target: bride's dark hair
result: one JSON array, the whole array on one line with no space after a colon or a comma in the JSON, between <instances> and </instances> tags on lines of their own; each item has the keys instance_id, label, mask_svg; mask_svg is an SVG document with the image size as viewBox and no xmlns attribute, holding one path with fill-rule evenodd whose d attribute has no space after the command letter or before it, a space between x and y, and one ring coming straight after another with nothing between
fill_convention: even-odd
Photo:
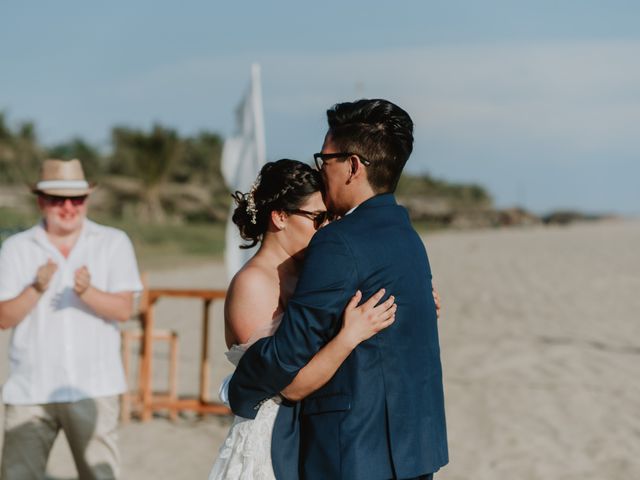
<instances>
[{"instance_id":1,"label":"bride's dark hair","mask_svg":"<svg viewBox=\"0 0 640 480\"><path fill-rule=\"evenodd\" d=\"M242 246L239 248L251 248L261 241L268 228L271 211L290 211L299 209L311 194L322 190L322 180L319 172L306 164L295 160L283 159L266 163L262 168L256 182L248 193L236 191L232 196L237 204L231 220L238 226L241 237L251 243Z\"/></svg>"}]
</instances>

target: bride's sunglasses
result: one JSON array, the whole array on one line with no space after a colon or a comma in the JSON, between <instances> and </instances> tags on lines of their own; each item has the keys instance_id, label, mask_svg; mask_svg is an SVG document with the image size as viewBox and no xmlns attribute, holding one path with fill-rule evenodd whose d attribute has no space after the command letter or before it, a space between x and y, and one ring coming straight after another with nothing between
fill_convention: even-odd
<instances>
[{"instance_id":1,"label":"bride's sunglasses","mask_svg":"<svg viewBox=\"0 0 640 480\"><path fill-rule=\"evenodd\" d=\"M315 228L317 230L321 227L327 222L329 222L335 219L335 216L331 213L325 210L312 212L310 211L299 209L293 210L288 210L288 213L292 214L296 214L304 216L312 220Z\"/></svg>"}]
</instances>

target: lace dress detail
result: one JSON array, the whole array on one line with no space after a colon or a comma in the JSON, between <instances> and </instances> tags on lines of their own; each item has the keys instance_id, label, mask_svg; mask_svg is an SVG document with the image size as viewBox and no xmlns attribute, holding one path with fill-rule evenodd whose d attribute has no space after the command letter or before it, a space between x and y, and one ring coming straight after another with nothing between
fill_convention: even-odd
<instances>
[{"instance_id":1,"label":"lace dress detail","mask_svg":"<svg viewBox=\"0 0 640 480\"><path fill-rule=\"evenodd\" d=\"M274 423L277 415L279 406L272 398L262 404L255 419L247 419L236 415L225 440L219 450L218 455L209 476L209 480L275 480L271 458L271 440ZM275 317L272 324L255 332L247 344L233 345L226 355L229 361L237 366L246 349L260 338L273 334L280 322L282 316Z\"/></svg>"}]
</instances>

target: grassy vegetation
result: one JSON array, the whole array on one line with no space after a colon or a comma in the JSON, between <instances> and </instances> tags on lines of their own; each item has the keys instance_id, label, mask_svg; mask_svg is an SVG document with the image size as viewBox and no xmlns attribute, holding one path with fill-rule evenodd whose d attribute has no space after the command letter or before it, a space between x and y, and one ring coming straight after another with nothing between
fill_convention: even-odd
<instances>
[{"instance_id":1,"label":"grassy vegetation","mask_svg":"<svg viewBox=\"0 0 640 480\"><path fill-rule=\"evenodd\" d=\"M92 217L97 222L124 230L132 239L141 268L146 270L156 268L168 268L176 266L193 265L206 261L219 261L223 258L225 235L225 223L190 223L178 225L156 225L103 217ZM16 213L10 209L0 208L0 242L9 235L30 227L38 221L37 214ZM421 233L433 232L442 229L443 225L432 222L419 221L414 223L414 227Z\"/></svg>"},{"instance_id":2,"label":"grassy vegetation","mask_svg":"<svg viewBox=\"0 0 640 480\"><path fill-rule=\"evenodd\" d=\"M168 267L176 265L194 264L205 261L222 259L224 249L225 231L225 225L221 223L191 223L179 225L159 225L143 224L118 220L112 220L96 218L96 221L121 229L127 232L133 242L140 265L143 269Z\"/></svg>"},{"instance_id":3,"label":"grassy vegetation","mask_svg":"<svg viewBox=\"0 0 640 480\"><path fill-rule=\"evenodd\" d=\"M432 233L435 231L441 231L447 229L448 226L442 222L437 221L425 220L412 220L412 224L415 230L420 234L427 234Z\"/></svg>"},{"instance_id":4,"label":"grassy vegetation","mask_svg":"<svg viewBox=\"0 0 640 480\"><path fill-rule=\"evenodd\" d=\"M0 207L0 245L4 239L13 234L30 227L37 222L38 216L36 212L28 213L19 212L13 209L4 207Z\"/></svg>"},{"instance_id":5,"label":"grassy vegetation","mask_svg":"<svg viewBox=\"0 0 640 480\"><path fill-rule=\"evenodd\" d=\"M427 198L431 197L446 198L450 200L453 204L468 205L491 204L492 201L491 196L485 188L476 184L462 184L452 183L434 178L428 175L419 175L403 174L399 181L396 192L398 196L413 197L417 196Z\"/></svg>"},{"instance_id":6,"label":"grassy vegetation","mask_svg":"<svg viewBox=\"0 0 640 480\"><path fill-rule=\"evenodd\" d=\"M22 195L25 201L13 210L0 207L0 242L9 235L34 224L39 217L32 200L27 198L16 186L35 181L43 158L80 158L88 179L101 183L95 198L100 200L90 208L91 217L102 223L124 229L132 238L141 264L145 267L221 258L224 246L224 223L231 199L220 168L223 139L218 133L205 131L185 137L169 126L155 125L147 131L116 124L111 130L111 151L105 152L81 138L74 138L60 144L47 146L39 141L35 122L12 122L0 109L0 192L7 196ZM424 204L436 200L441 209L409 208L418 229L430 231L447 226L456 211L466 211L474 206L491 207L491 195L480 185L450 183L430 176L404 174L398 183L397 195Z\"/></svg>"},{"instance_id":7,"label":"grassy vegetation","mask_svg":"<svg viewBox=\"0 0 640 480\"><path fill-rule=\"evenodd\" d=\"M98 216L91 218L100 223L124 230L131 238L135 248L139 263L143 269L168 267L177 265L194 264L210 260L220 260L223 254L225 225L221 223L191 223L175 225L162 225L144 224L131 220L124 220ZM30 227L37 222L39 217L35 211L31 213L19 213L12 209L0 208L0 242L9 235Z\"/></svg>"}]
</instances>

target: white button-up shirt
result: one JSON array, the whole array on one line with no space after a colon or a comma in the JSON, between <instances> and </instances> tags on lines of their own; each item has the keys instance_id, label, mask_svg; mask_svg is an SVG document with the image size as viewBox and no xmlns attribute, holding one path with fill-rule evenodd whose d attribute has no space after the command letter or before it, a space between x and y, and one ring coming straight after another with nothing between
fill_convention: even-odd
<instances>
[{"instance_id":1,"label":"white button-up shirt","mask_svg":"<svg viewBox=\"0 0 640 480\"><path fill-rule=\"evenodd\" d=\"M85 220L81 234L67 259L49 241L42 224L8 238L0 249L0 301L13 299L34 281L37 269L51 259L58 267L48 287L32 311L13 329L9 350L10 374L2 390L3 402L9 404L37 404L75 401L86 398L114 395L125 392L126 384L121 361L119 328L116 321L100 317L77 296L73 290L75 270L87 265L93 287L107 292L142 291L142 286L132 244L124 232Z\"/></svg>"}]
</instances>

